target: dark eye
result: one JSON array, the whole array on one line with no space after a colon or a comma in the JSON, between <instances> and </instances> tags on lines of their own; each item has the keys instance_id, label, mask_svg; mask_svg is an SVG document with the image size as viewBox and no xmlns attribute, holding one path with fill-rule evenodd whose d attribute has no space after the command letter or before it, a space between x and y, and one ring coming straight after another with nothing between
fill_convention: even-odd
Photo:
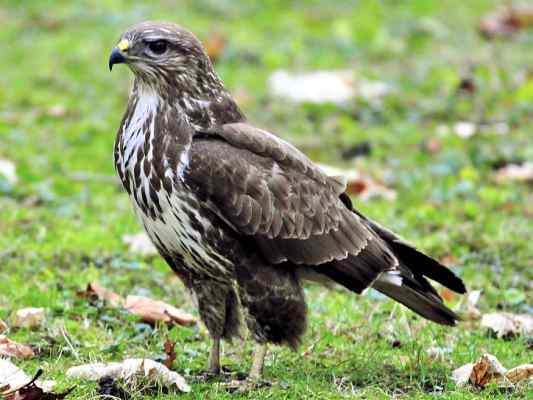
<instances>
[{"instance_id":1,"label":"dark eye","mask_svg":"<svg viewBox=\"0 0 533 400\"><path fill-rule=\"evenodd\" d=\"M167 49L167 42L164 40L157 40L149 43L148 46L151 52L158 55L165 53Z\"/></svg>"}]
</instances>

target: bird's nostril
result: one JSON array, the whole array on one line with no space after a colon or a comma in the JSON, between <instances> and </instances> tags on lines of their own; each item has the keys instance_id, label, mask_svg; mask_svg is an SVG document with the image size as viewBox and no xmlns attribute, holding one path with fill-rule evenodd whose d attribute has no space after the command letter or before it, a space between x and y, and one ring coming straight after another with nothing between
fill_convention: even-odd
<instances>
[{"instance_id":1,"label":"bird's nostril","mask_svg":"<svg viewBox=\"0 0 533 400\"><path fill-rule=\"evenodd\" d=\"M117 48L122 52L127 52L130 46L129 40L123 39L117 44Z\"/></svg>"}]
</instances>

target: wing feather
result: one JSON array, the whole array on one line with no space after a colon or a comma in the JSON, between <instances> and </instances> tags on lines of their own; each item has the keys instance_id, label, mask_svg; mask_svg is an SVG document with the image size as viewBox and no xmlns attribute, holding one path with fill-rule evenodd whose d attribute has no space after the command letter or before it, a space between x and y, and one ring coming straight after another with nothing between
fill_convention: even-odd
<instances>
[{"instance_id":1,"label":"wing feather","mask_svg":"<svg viewBox=\"0 0 533 400\"><path fill-rule=\"evenodd\" d=\"M345 183L341 178L327 176L304 155L295 148L272 134L244 123L226 125L209 132L203 132L194 139L189 155L189 164L185 171L185 182L193 190L222 218L241 234L251 236L267 260L272 263L290 262L301 265L319 265L357 255L366 247L370 240L376 239L374 233L358 215L350 211L339 197L345 191ZM385 254L389 254L387 247L378 243L375 247ZM385 263L373 273L373 278L390 265Z\"/></svg>"}]
</instances>

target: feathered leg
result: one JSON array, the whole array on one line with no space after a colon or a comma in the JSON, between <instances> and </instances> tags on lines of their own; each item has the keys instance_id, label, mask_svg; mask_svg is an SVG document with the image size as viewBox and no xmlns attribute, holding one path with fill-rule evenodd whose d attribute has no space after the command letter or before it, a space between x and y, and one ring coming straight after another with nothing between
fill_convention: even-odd
<instances>
[{"instance_id":1,"label":"feathered leg","mask_svg":"<svg viewBox=\"0 0 533 400\"><path fill-rule=\"evenodd\" d=\"M220 339L221 338L217 337L212 339L212 346L210 350L208 365L208 373L214 375L219 375L221 370L220 363Z\"/></svg>"},{"instance_id":2,"label":"feathered leg","mask_svg":"<svg viewBox=\"0 0 533 400\"><path fill-rule=\"evenodd\" d=\"M265 356L267 351L267 343L257 343L254 352L252 364L248 377L249 381L257 381L261 379L263 369Z\"/></svg>"},{"instance_id":3,"label":"feathered leg","mask_svg":"<svg viewBox=\"0 0 533 400\"><path fill-rule=\"evenodd\" d=\"M232 288L228 286L221 285L217 282L204 280L197 284L193 282L192 289L197 300L200 317L209 332L212 342L208 363L207 376L219 375L221 371L220 360L220 345L221 339L230 339L238 335L240 323L237 312L237 298Z\"/></svg>"}]
</instances>

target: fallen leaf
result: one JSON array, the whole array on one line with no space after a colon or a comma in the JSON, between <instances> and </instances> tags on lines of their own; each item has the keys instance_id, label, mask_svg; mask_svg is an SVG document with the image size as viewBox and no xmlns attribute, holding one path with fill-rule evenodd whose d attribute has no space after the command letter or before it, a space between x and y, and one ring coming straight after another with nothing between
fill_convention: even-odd
<instances>
[{"instance_id":1,"label":"fallen leaf","mask_svg":"<svg viewBox=\"0 0 533 400\"><path fill-rule=\"evenodd\" d=\"M461 265L461 260L459 260L456 256L448 254L440 259L439 262L447 266Z\"/></svg>"},{"instance_id":2,"label":"fallen leaf","mask_svg":"<svg viewBox=\"0 0 533 400\"><path fill-rule=\"evenodd\" d=\"M475 82L472 78L468 77L466 77L461 79L457 88L458 91L466 94L471 95L475 93L477 88Z\"/></svg>"},{"instance_id":3,"label":"fallen leaf","mask_svg":"<svg viewBox=\"0 0 533 400\"><path fill-rule=\"evenodd\" d=\"M480 298L482 291L480 290L472 290L464 297L463 310L464 310L462 314L463 319L473 320L477 320L481 318L481 311L477 308L477 304Z\"/></svg>"},{"instance_id":4,"label":"fallen leaf","mask_svg":"<svg viewBox=\"0 0 533 400\"><path fill-rule=\"evenodd\" d=\"M0 387L3 390L0 390L0 394L8 391L15 390L23 386L30 381L30 377L21 369L16 366L8 360L0 358Z\"/></svg>"},{"instance_id":5,"label":"fallen leaf","mask_svg":"<svg viewBox=\"0 0 533 400\"><path fill-rule=\"evenodd\" d=\"M48 108L46 111L47 116L58 118L63 117L66 115L66 110L65 106L61 104L57 104Z\"/></svg>"},{"instance_id":6,"label":"fallen leaf","mask_svg":"<svg viewBox=\"0 0 533 400\"><path fill-rule=\"evenodd\" d=\"M342 104L356 97L359 97L369 101L379 100L390 92L390 87L386 83L378 81L355 80L353 72L348 70L324 71L318 71L306 73L291 73L285 70L277 70L269 78L268 82L270 93L275 96L280 97L298 103L310 103L321 104L325 103Z\"/></svg>"},{"instance_id":7,"label":"fallen leaf","mask_svg":"<svg viewBox=\"0 0 533 400\"><path fill-rule=\"evenodd\" d=\"M204 42L204 46L209 57L214 64L219 59L223 52L226 46L227 41L225 36L221 32L216 31L209 33L209 34Z\"/></svg>"},{"instance_id":8,"label":"fallen leaf","mask_svg":"<svg viewBox=\"0 0 533 400\"><path fill-rule=\"evenodd\" d=\"M505 8L498 12L492 13L486 16L480 21L479 28L480 34L487 39L491 39L500 36L509 36L517 32L522 29L533 26L533 7L524 5L522 6L513 6Z\"/></svg>"},{"instance_id":9,"label":"fallen leaf","mask_svg":"<svg viewBox=\"0 0 533 400\"><path fill-rule=\"evenodd\" d=\"M525 382L533 378L533 364L524 364L508 370L502 365L496 357L490 354L485 354L475 363L469 363L458 368L452 372L452 378L458 386L462 386L468 383L478 387L482 388L492 382L496 383L501 387L507 387L510 385L514 385Z\"/></svg>"},{"instance_id":10,"label":"fallen leaf","mask_svg":"<svg viewBox=\"0 0 533 400\"><path fill-rule=\"evenodd\" d=\"M448 303L452 303L455 302L458 296L456 293L451 290L445 287L438 292L444 301Z\"/></svg>"},{"instance_id":11,"label":"fallen leaf","mask_svg":"<svg viewBox=\"0 0 533 400\"><path fill-rule=\"evenodd\" d=\"M0 159L0 175L5 177L4 178L6 179L8 183L12 185L16 183L18 179L16 173L16 167L14 163L8 160L4 159Z\"/></svg>"},{"instance_id":12,"label":"fallen leaf","mask_svg":"<svg viewBox=\"0 0 533 400\"><path fill-rule=\"evenodd\" d=\"M521 164L509 164L499 168L496 172L495 178L497 182L502 183L514 181L523 182L533 182L533 162L525 162Z\"/></svg>"},{"instance_id":13,"label":"fallen leaf","mask_svg":"<svg viewBox=\"0 0 533 400\"><path fill-rule=\"evenodd\" d=\"M115 307L123 306L125 301L121 296L114 292L101 286L96 282L92 282L87 285L87 288L83 295L88 296L96 296L98 299L106 301L112 306Z\"/></svg>"},{"instance_id":14,"label":"fallen leaf","mask_svg":"<svg viewBox=\"0 0 533 400\"><path fill-rule=\"evenodd\" d=\"M53 381L49 381L39 382L38 379L41 376L43 371L39 369L33 378L30 380L23 371L15 367L19 371L15 371L11 368L15 366L7 366L17 374L16 378L18 382L24 377L27 377L24 384L15 386L12 380L8 379L7 391L3 390L0 394L1 397L6 400L61 400L63 399L75 389L73 387L62 393L54 393L50 391L54 385Z\"/></svg>"},{"instance_id":15,"label":"fallen leaf","mask_svg":"<svg viewBox=\"0 0 533 400\"><path fill-rule=\"evenodd\" d=\"M469 381L474 365L474 363L468 363L456 369L452 372L452 378L454 382L455 382L457 386L461 386L466 385Z\"/></svg>"},{"instance_id":16,"label":"fallen leaf","mask_svg":"<svg viewBox=\"0 0 533 400\"><path fill-rule=\"evenodd\" d=\"M0 318L0 333L5 332L8 328L7 324L2 320Z\"/></svg>"},{"instance_id":17,"label":"fallen leaf","mask_svg":"<svg viewBox=\"0 0 533 400\"><path fill-rule=\"evenodd\" d=\"M149 359L127 359L121 362L103 363L88 364L69 368L66 373L68 377L75 378L86 379L95 381L107 377L114 379L122 379L130 383L135 377L140 376L147 378L160 384L167 387L176 387L183 392L190 392L190 387L182 376L161 364Z\"/></svg>"},{"instance_id":18,"label":"fallen leaf","mask_svg":"<svg viewBox=\"0 0 533 400\"><path fill-rule=\"evenodd\" d=\"M31 358L35 355L31 347L27 345L18 343L9 339L3 335L0 335L0 356L7 357L11 357L24 359Z\"/></svg>"},{"instance_id":19,"label":"fallen leaf","mask_svg":"<svg viewBox=\"0 0 533 400\"><path fill-rule=\"evenodd\" d=\"M396 192L392 189L388 188L384 185L376 181L369 177L361 175L357 171L353 170L348 171L339 169L338 168L323 164L317 164L325 174L329 176L333 176L342 177L346 182L347 187L346 190L348 194L356 195L363 200L368 200L372 198L380 197L389 200L394 200L396 197Z\"/></svg>"},{"instance_id":20,"label":"fallen leaf","mask_svg":"<svg viewBox=\"0 0 533 400\"><path fill-rule=\"evenodd\" d=\"M171 369L172 365L175 360L177 355L176 356L175 347L176 343L171 341L167 339L164 344L164 351L166 355L166 358L163 363L167 368Z\"/></svg>"},{"instance_id":21,"label":"fallen leaf","mask_svg":"<svg viewBox=\"0 0 533 400\"><path fill-rule=\"evenodd\" d=\"M516 384L529 379L533 378L533 364L524 364L511 369L506 372L505 376L511 383Z\"/></svg>"},{"instance_id":22,"label":"fallen leaf","mask_svg":"<svg viewBox=\"0 0 533 400\"><path fill-rule=\"evenodd\" d=\"M533 333L533 316L525 314L520 315L502 312L500 313L491 313L483 315L481 322L481 326L488 329L496 334L498 338L503 338L521 335L527 335Z\"/></svg>"},{"instance_id":23,"label":"fallen leaf","mask_svg":"<svg viewBox=\"0 0 533 400\"><path fill-rule=\"evenodd\" d=\"M164 302L146 297L129 295L125 299L116 293L94 282L87 285L86 291L79 293L83 296L95 296L100 299L107 301L114 307L124 307L127 311L140 317L143 321L153 324L158 321L161 321L169 324L190 325L196 323L194 316Z\"/></svg>"},{"instance_id":24,"label":"fallen leaf","mask_svg":"<svg viewBox=\"0 0 533 400\"><path fill-rule=\"evenodd\" d=\"M18 310L14 312L11 318L12 322L12 326L19 328L34 328L40 326L44 322L45 316L45 308L24 308Z\"/></svg>"},{"instance_id":25,"label":"fallen leaf","mask_svg":"<svg viewBox=\"0 0 533 400\"><path fill-rule=\"evenodd\" d=\"M303 102L314 103L342 103L346 102L354 97L355 93L353 85L354 81L352 71L321 71L304 74L292 74L284 70L278 70L271 75L268 82L271 93L275 96L284 98L299 103Z\"/></svg>"},{"instance_id":26,"label":"fallen leaf","mask_svg":"<svg viewBox=\"0 0 533 400\"><path fill-rule=\"evenodd\" d=\"M471 122L462 121L454 124L453 129L454 133L458 136L462 138L467 139L475 135L477 130L477 125Z\"/></svg>"},{"instance_id":27,"label":"fallen leaf","mask_svg":"<svg viewBox=\"0 0 533 400\"><path fill-rule=\"evenodd\" d=\"M141 317L147 323L153 323L160 321L170 324L191 325L195 323L195 319L192 315L180 310L173 306L161 301L155 300L145 297L129 295L126 299L125 308L130 312Z\"/></svg>"},{"instance_id":28,"label":"fallen leaf","mask_svg":"<svg viewBox=\"0 0 533 400\"><path fill-rule=\"evenodd\" d=\"M490 354L484 354L473 366L469 379L472 384L476 386L484 387L491 381L495 378L501 377L505 374L506 370L501 364L496 357Z\"/></svg>"},{"instance_id":29,"label":"fallen leaf","mask_svg":"<svg viewBox=\"0 0 533 400\"><path fill-rule=\"evenodd\" d=\"M129 235L124 235L122 238L123 242L129 246L130 252L144 256L153 256L158 254L157 250L145 232L140 232L140 233Z\"/></svg>"}]
</instances>

